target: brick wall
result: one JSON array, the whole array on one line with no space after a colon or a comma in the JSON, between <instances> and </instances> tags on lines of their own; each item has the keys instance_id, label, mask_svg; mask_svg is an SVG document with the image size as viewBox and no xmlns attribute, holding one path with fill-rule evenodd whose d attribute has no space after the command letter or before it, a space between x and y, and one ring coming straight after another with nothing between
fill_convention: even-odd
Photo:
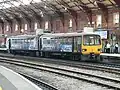
<instances>
[{"instance_id":1,"label":"brick wall","mask_svg":"<svg viewBox=\"0 0 120 90\"><path fill-rule=\"evenodd\" d=\"M51 20L51 19L44 17L46 18L41 21L42 22L38 22L38 20L33 19L31 22L31 27L30 27L28 22L24 19L22 19L22 23L21 28L24 29L26 23L28 25L28 29L23 32L20 31L20 26L19 28L16 32L15 29L16 24L20 25L19 24L16 20L13 20L12 27L12 31L10 27L9 26L9 31L6 31L6 26L10 24L7 22L4 23L4 29L3 29L2 28L2 23L0 23L0 33L3 33L3 31L4 30L4 34L9 34L7 35L11 34L9 35L13 34L11 35L21 34L25 34L26 32L26 34L31 32L35 32L34 27L34 23L36 22L38 23L37 27L38 25L38 28L40 28L40 24L41 24L41 28L43 28L44 30L45 26L45 22L48 21L48 29L53 31L54 32L59 32L57 33L62 32L69 32L69 19L72 19L73 23L72 21L73 28L72 26L72 31L75 32L77 30L82 30L84 27L85 26L88 24L88 19L86 14L82 12L79 12L77 16L77 26L75 20L72 16L71 16L67 14L65 16L63 21L60 21L62 20L58 17ZM113 22L113 14L110 10L108 17L108 24L106 22L104 18L102 18L102 25L104 28L112 28L114 27ZM97 12L96 14L93 15L92 20L92 21L96 23L96 18ZM103 16L102 12L100 12L97 14L100 14L101 13ZM63 27L63 23L64 21L64 25ZM108 27L106 26L108 25Z\"/></svg>"}]
</instances>

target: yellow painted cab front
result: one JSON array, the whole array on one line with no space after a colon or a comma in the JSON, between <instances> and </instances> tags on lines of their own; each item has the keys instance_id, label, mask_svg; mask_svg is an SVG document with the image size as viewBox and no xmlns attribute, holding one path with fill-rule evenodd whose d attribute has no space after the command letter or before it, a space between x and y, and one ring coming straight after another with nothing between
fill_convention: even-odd
<instances>
[{"instance_id":1,"label":"yellow painted cab front","mask_svg":"<svg viewBox=\"0 0 120 90\"><path fill-rule=\"evenodd\" d=\"M82 43L83 41L81 48L82 50L81 51L82 55L90 57L95 57L100 55L102 48L101 39L99 35L84 35L83 38Z\"/></svg>"}]
</instances>

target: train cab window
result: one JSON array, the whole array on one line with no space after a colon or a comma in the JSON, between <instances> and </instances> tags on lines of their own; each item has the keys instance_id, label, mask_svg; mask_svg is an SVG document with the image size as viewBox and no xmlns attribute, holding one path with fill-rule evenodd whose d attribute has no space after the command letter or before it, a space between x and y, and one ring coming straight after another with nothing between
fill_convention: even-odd
<instances>
[{"instance_id":1,"label":"train cab window","mask_svg":"<svg viewBox=\"0 0 120 90\"><path fill-rule=\"evenodd\" d=\"M95 44L97 44L97 45L101 44L101 41L100 36L96 36L95 39Z\"/></svg>"},{"instance_id":2,"label":"train cab window","mask_svg":"<svg viewBox=\"0 0 120 90\"><path fill-rule=\"evenodd\" d=\"M101 36L95 35L84 35L83 38L83 44L86 45L100 45L101 44L100 37Z\"/></svg>"}]
</instances>

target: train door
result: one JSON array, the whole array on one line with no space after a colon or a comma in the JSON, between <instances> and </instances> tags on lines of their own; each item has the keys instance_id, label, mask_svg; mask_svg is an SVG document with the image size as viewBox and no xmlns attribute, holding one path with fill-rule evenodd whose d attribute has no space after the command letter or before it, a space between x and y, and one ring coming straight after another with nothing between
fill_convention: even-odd
<instances>
[{"instance_id":1,"label":"train door","mask_svg":"<svg viewBox=\"0 0 120 90\"><path fill-rule=\"evenodd\" d=\"M80 36L76 36L78 37L74 37L74 52L81 52L82 41L82 37Z\"/></svg>"},{"instance_id":2,"label":"train door","mask_svg":"<svg viewBox=\"0 0 120 90\"><path fill-rule=\"evenodd\" d=\"M6 43L7 52L10 53L11 45L11 39L7 38Z\"/></svg>"}]
</instances>

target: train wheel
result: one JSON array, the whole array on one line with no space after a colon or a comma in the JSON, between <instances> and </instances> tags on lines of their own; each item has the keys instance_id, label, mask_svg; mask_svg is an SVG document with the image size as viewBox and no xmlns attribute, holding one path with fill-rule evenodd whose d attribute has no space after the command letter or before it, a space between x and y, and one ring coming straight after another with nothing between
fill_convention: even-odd
<instances>
[{"instance_id":1,"label":"train wheel","mask_svg":"<svg viewBox=\"0 0 120 90\"><path fill-rule=\"evenodd\" d=\"M77 55L72 55L71 59L74 60L79 60L79 56Z\"/></svg>"},{"instance_id":2,"label":"train wheel","mask_svg":"<svg viewBox=\"0 0 120 90\"><path fill-rule=\"evenodd\" d=\"M85 61L85 59L81 54L79 57L80 62L81 61Z\"/></svg>"},{"instance_id":3,"label":"train wheel","mask_svg":"<svg viewBox=\"0 0 120 90\"><path fill-rule=\"evenodd\" d=\"M35 52L37 57L40 56L39 53L39 51L37 51Z\"/></svg>"},{"instance_id":4,"label":"train wheel","mask_svg":"<svg viewBox=\"0 0 120 90\"><path fill-rule=\"evenodd\" d=\"M45 57L45 52L41 52L41 57Z\"/></svg>"},{"instance_id":5,"label":"train wheel","mask_svg":"<svg viewBox=\"0 0 120 90\"><path fill-rule=\"evenodd\" d=\"M70 58L70 60L75 60L75 59L74 55L72 55L68 58Z\"/></svg>"},{"instance_id":6,"label":"train wheel","mask_svg":"<svg viewBox=\"0 0 120 90\"><path fill-rule=\"evenodd\" d=\"M103 57L101 55L100 57L100 61L103 61Z\"/></svg>"},{"instance_id":7,"label":"train wheel","mask_svg":"<svg viewBox=\"0 0 120 90\"><path fill-rule=\"evenodd\" d=\"M103 57L99 56L96 56L95 59L97 62L102 62L103 61Z\"/></svg>"}]
</instances>

